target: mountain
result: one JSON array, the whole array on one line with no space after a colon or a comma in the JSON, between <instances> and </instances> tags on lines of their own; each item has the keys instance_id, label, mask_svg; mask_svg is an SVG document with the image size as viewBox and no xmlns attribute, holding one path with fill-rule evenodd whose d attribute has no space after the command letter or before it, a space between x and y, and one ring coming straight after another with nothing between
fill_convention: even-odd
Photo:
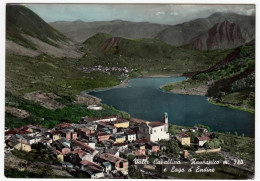
<instances>
[{"instance_id":1,"label":"mountain","mask_svg":"<svg viewBox=\"0 0 260 181\"><path fill-rule=\"evenodd\" d=\"M177 48L161 41L156 39L150 39L146 38L138 39L133 40L120 37L114 37L108 34L100 33L98 33L85 41L83 44L84 44L85 50L90 53L108 54L119 55L128 57L147 58L161 58L168 57L168 58L172 57Z\"/></svg>"},{"instance_id":2,"label":"mountain","mask_svg":"<svg viewBox=\"0 0 260 181\"><path fill-rule=\"evenodd\" d=\"M193 72L185 75L190 77L190 78L182 82L175 83L164 86L163 89L169 91L177 93L187 94L204 95L210 98L210 101L217 104L234 107L251 112L255 111L254 110L255 88L255 43L256 42L252 41L236 48L229 54L224 58L215 64L202 71Z\"/></svg>"},{"instance_id":3,"label":"mountain","mask_svg":"<svg viewBox=\"0 0 260 181\"><path fill-rule=\"evenodd\" d=\"M156 36L159 32L168 27L170 26L166 25L162 25L153 23L143 22L133 22L117 20L105 22L106 21L96 22L89 22L89 23L79 20L75 21L71 21L73 22L65 21L59 21L50 23L50 25L64 34L71 39L77 42L81 43L83 42L90 37L96 34L97 33L105 33L109 34L113 36L121 37L131 39L148 38L152 38Z\"/></svg>"},{"instance_id":4,"label":"mountain","mask_svg":"<svg viewBox=\"0 0 260 181\"><path fill-rule=\"evenodd\" d=\"M190 43L191 40L198 36L207 32L215 25L219 23L227 21L231 23L233 23L240 27L240 31L242 36L246 43L247 42L248 42L255 38L255 16L250 16L240 15L233 13L215 13L213 14L207 18L202 18L194 20L180 24L171 26L160 32L156 37L157 38L167 43L177 46L179 46ZM211 36L217 36L217 34L211 34Z\"/></svg>"},{"instance_id":5,"label":"mountain","mask_svg":"<svg viewBox=\"0 0 260 181\"><path fill-rule=\"evenodd\" d=\"M97 33L84 42L81 50L86 53L78 62L78 66L90 67L100 65L106 67L116 66L117 67L125 67L136 70L142 75L147 73L164 74L181 73L199 71L209 67L227 55L232 50L214 50L206 52L184 47L177 47L173 46L154 38L144 38L132 40L120 37L114 37L108 34L101 33Z\"/></svg>"},{"instance_id":6,"label":"mountain","mask_svg":"<svg viewBox=\"0 0 260 181\"><path fill-rule=\"evenodd\" d=\"M241 30L238 24L228 22L226 19L226 21L219 23L216 24L206 32L192 39L190 42L194 48L201 50L221 49L232 48L237 47L242 44L245 43L245 39L242 36Z\"/></svg>"},{"instance_id":7,"label":"mountain","mask_svg":"<svg viewBox=\"0 0 260 181\"><path fill-rule=\"evenodd\" d=\"M119 37L131 39L150 38L155 38L160 40L166 43L176 46L181 46L189 43L195 38L208 32L214 25L227 21L238 26L240 30L242 38L247 42L248 42L255 38L255 16L250 16L240 15L233 13L215 13L210 16L206 18L201 18L175 25L163 25L151 23L144 22L140 22L136 23L134 22L115 20L117 21L101 22L91 22L89 23L81 21L80 20L71 22L61 21L50 23L51 27L52 26L73 40L77 42L84 42L88 38L97 33L106 33L111 35L114 37ZM211 34L213 37L218 35ZM222 48L226 48L224 44ZM212 47L213 49L219 47Z\"/></svg>"},{"instance_id":8,"label":"mountain","mask_svg":"<svg viewBox=\"0 0 260 181\"><path fill-rule=\"evenodd\" d=\"M46 54L51 55L57 57L80 57L81 53L77 51L77 47L69 39L59 32L53 28L32 11L24 6L12 4L7 4L6 9L6 52L13 54L31 56L37 56L41 54Z\"/></svg>"}]
</instances>

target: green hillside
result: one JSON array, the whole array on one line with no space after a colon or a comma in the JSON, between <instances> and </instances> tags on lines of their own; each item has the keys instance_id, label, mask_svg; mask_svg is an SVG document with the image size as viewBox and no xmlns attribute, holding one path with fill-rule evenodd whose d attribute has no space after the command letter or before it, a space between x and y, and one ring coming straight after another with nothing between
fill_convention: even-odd
<instances>
[{"instance_id":1,"label":"green hillside","mask_svg":"<svg viewBox=\"0 0 260 181\"><path fill-rule=\"evenodd\" d=\"M211 66L231 52L233 50L200 51L188 48L179 47L175 47L156 39L144 39L132 40L121 38L119 38L114 41L110 35L102 33L98 33L85 41L81 49L86 53L83 58L79 59L78 64L84 66L92 66L96 65L126 67L136 69L141 74L151 74L155 73L172 74L190 72L202 70Z\"/></svg>"},{"instance_id":2,"label":"green hillside","mask_svg":"<svg viewBox=\"0 0 260 181\"><path fill-rule=\"evenodd\" d=\"M94 72L87 74L75 68L75 60L71 59L60 59L43 55L38 57L34 58L23 56L11 55L7 55L6 60L6 81L9 86L8 86L7 90L17 95L22 95L28 92L39 90L48 92L52 92L58 95L63 96L67 96L72 97L81 92L87 90L103 87L108 87L116 85L120 83L118 79L115 76L106 74L99 72Z\"/></svg>"},{"instance_id":3,"label":"green hillside","mask_svg":"<svg viewBox=\"0 0 260 181\"><path fill-rule=\"evenodd\" d=\"M30 35L39 39L49 44L56 46L58 46L49 40L51 39L56 40L66 40L67 38L49 25L36 14L32 11L24 6L12 4L7 4L6 7L6 38L14 41L23 46L33 49L35 49L34 45L22 36L22 34L25 34Z\"/></svg>"},{"instance_id":4,"label":"green hillside","mask_svg":"<svg viewBox=\"0 0 260 181\"><path fill-rule=\"evenodd\" d=\"M176 89L182 88L186 89L191 88L195 88L204 85L208 85L207 96L212 98L210 102L220 105L224 105L232 107L237 107L241 109L247 110L252 112L254 108L255 90L255 45L249 44L240 47L237 49L239 53L235 58L223 64L218 65L216 69L213 70L203 71L196 74L191 78L185 81L173 84L169 84L163 87L164 90L170 91Z\"/></svg>"}]
</instances>

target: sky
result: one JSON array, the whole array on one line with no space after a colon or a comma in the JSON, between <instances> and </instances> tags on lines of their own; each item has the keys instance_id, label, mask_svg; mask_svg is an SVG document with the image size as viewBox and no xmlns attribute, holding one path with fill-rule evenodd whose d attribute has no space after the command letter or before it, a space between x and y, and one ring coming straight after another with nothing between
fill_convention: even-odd
<instances>
[{"instance_id":1,"label":"sky","mask_svg":"<svg viewBox=\"0 0 260 181\"><path fill-rule=\"evenodd\" d=\"M24 5L32 10L47 22L62 21L70 21L81 20L86 22L101 21L121 20L137 22L149 22L163 24L168 24L172 25L188 21L199 18L204 18L216 12L231 12L239 14L247 15L251 15L255 13L255 5L191 5L169 4L151 4L147 5L125 4L61 4L26 4Z\"/></svg>"}]
</instances>

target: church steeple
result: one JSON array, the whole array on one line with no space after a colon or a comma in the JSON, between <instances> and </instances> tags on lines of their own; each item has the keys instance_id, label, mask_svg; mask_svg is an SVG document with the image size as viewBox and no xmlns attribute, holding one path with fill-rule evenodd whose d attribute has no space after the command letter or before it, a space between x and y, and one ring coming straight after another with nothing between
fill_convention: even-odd
<instances>
[{"instance_id":1,"label":"church steeple","mask_svg":"<svg viewBox=\"0 0 260 181\"><path fill-rule=\"evenodd\" d=\"M167 124L168 124L168 113L166 111L163 116L163 122Z\"/></svg>"}]
</instances>

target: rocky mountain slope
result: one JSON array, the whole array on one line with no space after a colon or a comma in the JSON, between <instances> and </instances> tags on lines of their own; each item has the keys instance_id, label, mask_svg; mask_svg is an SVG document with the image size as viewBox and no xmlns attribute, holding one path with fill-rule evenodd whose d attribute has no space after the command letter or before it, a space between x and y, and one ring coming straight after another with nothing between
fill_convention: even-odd
<instances>
[{"instance_id":1,"label":"rocky mountain slope","mask_svg":"<svg viewBox=\"0 0 260 181\"><path fill-rule=\"evenodd\" d=\"M41 54L45 54L57 57L71 57L75 58L83 56L82 55L75 44L59 32L53 28L44 21L37 15L32 11L24 6L12 4L8 4L6 7L6 52L9 54L14 54L34 57Z\"/></svg>"},{"instance_id":2,"label":"rocky mountain slope","mask_svg":"<svg viewBox=\"0 0 260 181\"><path fill-rule=\"evenodd\" d=\"M225 22L223 21L228 21L237 25L240 27L241 35L245 41L246 42L248 42L255 38L255 18L254 16L250 16L240 15L232 13L216 13L206 18L202 18L187 22L169 27L159 33L156 37L157 38L165 42L176 46L180 46L184 44L187 44L194 38L209 31L212 27L218 23ZM217 34L212 34L212 36L217 36Z\"/></svg>"},{"instance_id":3,"label":"rocky mountain slope","mask_svg":"<svg viewBox=\"0 0 260 181\"><path fill-rule=\"evenodd\" d=\"M88 38L97 33L106 33L111 35L114 37L119 37L131 39L150 38L155 38L172 45L177 46L181 46L187 44L196 37L197 37L206 33L215 25L223 22L228 21L232 24L234 23L239 27L242 38L247 42L255 38L255 16L250 16L240 15L232 13L216 13L206 18L201 18L175 25L163 25L144 22L137 22L139 23L124 21L119 21L121 20L106 22L91 22L89 23L81 21L68 22L64 21L54 22L49 24L73 40L79 42L84 42ZM214 47L213 45L212 49L219 48L228 48L232 46L226 46ZM215 32L212 32L211 36L218 36L218 34L212 34Z\"/></svg>"},{"instance_id":4,"label":"rocky mountain slope","mask_svg":"<svg viewBox=\"0 0 260 181\"><path fill-rule=\"evenodd\" d=\"M206 32L192 39L190 42L194 48L201 50L222 49L229 48L233 48L245 43L246 40L242 37L241 29L240 29L239 25L235 24L236 23L231 23L228 21L223 21L225 22L218 23L216 24Z\"/></svg>"}]
</instances>

